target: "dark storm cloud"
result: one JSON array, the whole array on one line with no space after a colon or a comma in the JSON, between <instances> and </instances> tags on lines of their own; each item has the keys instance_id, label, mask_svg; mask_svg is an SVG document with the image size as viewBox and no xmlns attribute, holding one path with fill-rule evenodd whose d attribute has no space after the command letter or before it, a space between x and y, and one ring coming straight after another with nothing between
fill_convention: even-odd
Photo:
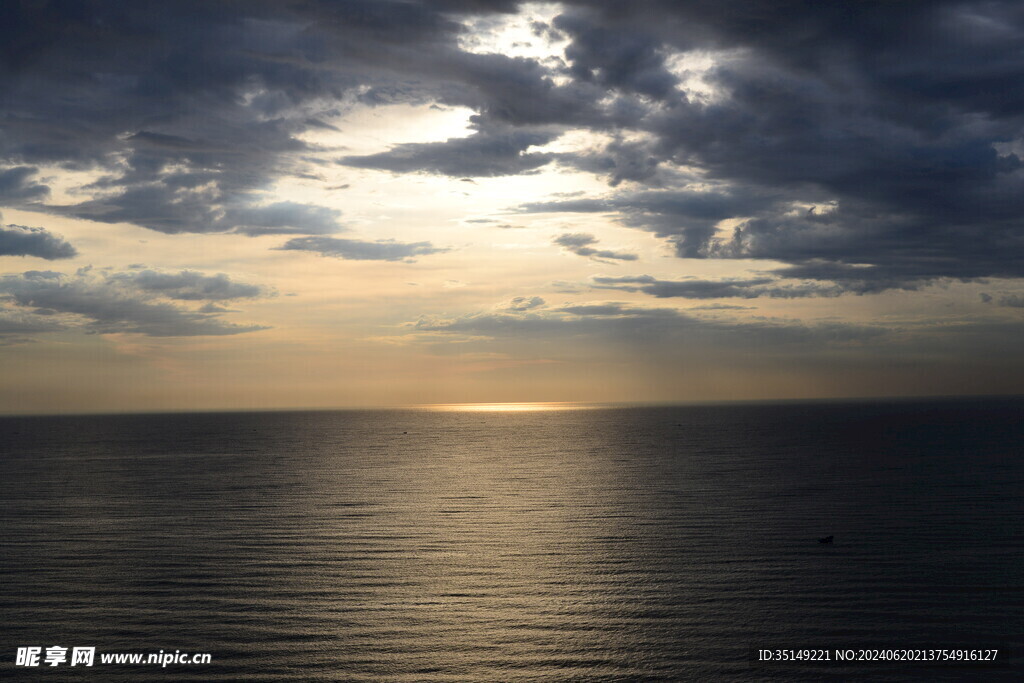
<instances>
[{"instance_id":1,"label":"dark storm cloud","mask_svg":"<svg viewBox=\"0 0 1024 683\"><path fill-rule=\"evenodd\" d=\"M761 297L782 298L829 297L839 296L845 292L841 287L834 285L825 286L815 283L808 283L789 285L778 285L773 278L758 278L743 280L707 280L693 279L674 281L660 280L647 275L620 277L593 277L592 282L594 287L600 289L612 289L626 291L637 291L660 298L712 299L719 298L756 298Z\"/></svg>"},{"instance_id":2,"label":"dark storm cloud","mask_svg":"<svg viewBox=\"0 0 1024 683\"><path fill-rule=\"evenodd\" d=\"M193 204L219 202L261 185L280 168L277 155L303 147L293 136L305 125L288 115L288 108L321 91L311 70L291 64L282 56L299 51L300 26L276 22L257 1L244 13L225 3L192 3L41 2L17 4L3 23L6 65L2 78L6 98L2 118L4 156L30 163L56 163L74 167L110 170L104 184L111 190L102 202L89 202L67 213L108 221L130 221L162 231L206 231L211 224ZM168 220L161 217L161 209L172 205L180 199L187 207ZM204 186L202 198L196 196L198 186Z\"/></svg>"},{"instance_id":3,"label":"dark storm cloud","mask_svg":"<svg viewBox=\"0 0 1024 683\"><path fill-rule=\"evenodd\" d=\"M558 155L558 161L564 165L607 177L610 186L616 187L625 181L634 181L652 185L660 185L664 183L658 176L659 166L663 161L648 141L625 141L620 137L616 137L599 151L587 153L565 153Z\"/></svg>"},{"instance_id":4,"label":"dark storm cloud","mask_svg":"<svg viewBox=\"0 0 1024 683\"><path fill-rule=\"evenodd\" d=\"M646 108L625 98L613 98L608 104L598 104L608 93L598 85L575 80L559 85L551 77L561 74L561 69L555 72L535 60L496 54L473 54L457 52L445 55L429 66L431 78L440 78L446 81L438 91L445 104L466 106L480 112L470 120L481 129L503 125L526 126L610 126L636 123L646 112Z\"/></svg>"},{"instance_id":5,"label":"dark storm cloud","mask_svg":"<svg viewBox=\"0 0 1024 683\"><path fill-rule=\"evenodd\" d=\"M188 232L209 233L235 232L252 236L275 234L316 234L335 233L343 228L336 220L342 212L326 207L288 202L280 202L266 206L250 205L226 205L221 203L225 198L202 180L208 179L190 174L188 178L164 178L163 185L148 185L127 190L113 198L90 200L71 207L53 207L53 211L81 218L110 223L131 223L169 234Z\"/></svg>"},{"instance_id":6,"label":"dark storm cloud","mask_svg":"<svg viewBox=\"0 0 1024 683\"><path fill-rule=\"evenodd\" d=\"M25 183L31 164L58 164L69 168L98 170L107 174L92 187L104 195L59 210L66 214L106 222L130 222L163 232L220 232L322 234L333 231L330 218L315 206L303 216L297 207L258 208L252 195L283 175L304 173L298 155L310 149L297 137L308 128L321 128L349 102L387 92L400 101L439 99L438 91L452 91L454 100L481 99L454 71L484 80L489 70L460 55L453 42L461 29L452 12L509 12L515 4L495 2L447 2L423 3L358 0L281 3L263 0L242 3L188 0L172 3L130 3L96 0L66 3L41 1L37 3L6 3L0 23L0 87L5 95L0 117L0 157L23 165L0 176L0 198L8 202L42 198L46 188Z\"/></svg>"},{"instance_id":7,"label":"dark storm cloud","mask_svg":"<svg viewBox=\"0 0 1024 683\"><path fill-rule=\"evenodd\" d=\"M255 325L240 325L226 322L213 313L188 309L160 300L160 294L173 299L174 289L170 295L136 286L133 278L122 278L116 274L100 277L86 268L71 277L51 271L28 271L19 275L0 276L0 297L20 313L30 310L44 316L49 329L81 329L94 333L134 333L152 336L212 336L233 335L267 328Z\"/></svg>"},{"instance_id":8,"label":"dark storm cloud","mask_svg":"<svg viewBox=\"0 0 1024 683\"><path fill-rule=\"evenodd\" d=\"M527 203L518 208L528 213L562 212L585 213L609 213L615 215L622 224L651 231L672 241L679 256L686 257L709 256L708 251L718 223L726 219L749 215L754 212L767 209L777 201L776 197L762 196L756 192L742 193L724 190L697 191L693 190L661 190L657 191L622 192L600 199L586 198Z\"/></svg>"},{"instance_id":9,"label":"dark storm cloud","mask_svg":"<svg viewBox=\"0 0 1024 683\"><path fill-rule=\"evenodd\" d=\"M47 188L24 183L29 164L58 164L69 168L97 170L106 174L90 188L103 195L52 211L108 223L127 222L163 232L218 232L318 234L333 232L331 219L317 206L301 216L295 206L268 214L254 195L283 175L306 175L301 156L316 151L298 138L306 130L328 126L324 119L341 114L354 103L433 102L474 107L476 135L444 143L400 146L382 155L348 158L347 163L382 169L488 176L527 172L549 163L551 156L525 151L556 137L556 132L516 129L522 125L587 123L607 117L593 103L602 96L600 88L585 83L554 84L549 69L533 60L459 51L455 41L463 29L458 17L514 11L516 2L403 2L382 0L209 2L127 3L99 0L65 3L8 3L0 32L4 66L0 79L5 98L0 115L0 157L24 165L6 175L7 201L42 198Z\"/></svg>"},{"instance_id":10,"label":"dark storm cloud","mask_svg":"<svg viewBox=\"0 0 1024 683\"><path fill-rule=\"evenodd\" d=\"M570 72L579 81L596 83L605 88L647 96L659 100L670 97L677 83L677 77L666 68L662 42L654 32L637 23L611 23L584 12L570 12L557 17L553 23L554 29L573 38L565 53L571 65Z\"/></svg>"},{"instance_id":11,"label":"dark storm cloud","mask_svg":"<svg viewBox=\"0 0 1024 683\"><path fill-rule=\"evenodd\" d=\"M1024 15L1016 2L821 3L816 2L666 3L573 3L572 15L555 22L570 39L571 71L619 90L641 92L644 75L662 73L658 55L637 46L621 63L604 64L595 35L612 41L612 51L635 35L647 35L652 44L675 50L710 50L723 56L705 77L718 94L708 102L647 87L645 94L664 103L641 122L640 128L654 137L647 168L664 161L697 166L731 190L725 198L715 189L709 199L726 200L715 213L699 217L670 207L639 208L646 194L620 195L613 209L626 222L673 239L682 257L771 258L793 264L792 277L842 277L850 264L872 264L876 271L861 281L865 288L911 287L936 278L1021 277L1024 252L1019 217L1024 209L1022 145L1024 58L1018 48L1024 39ZM713 222L726 218L746 219L734 241L716 239ZM827 215L801 213L796 206L827 203L839 206ZM762 207L744 206L750 193L777 199Z\"/></svg>"},{"instance_id":12,"label":"dark storm cloud","mask_svg":"<svg viewBox=\"0 0 1024 683\"><path fill-rule=\"evenodd\" d=\"M33 256L49 260L63 259L74 257L78 253L70 243L42 228L16 225L0 225L0 256L8 255L19 256Z\"/></svg>"},{"instance_id":13,"label":"dark storm cloud","mask_svg":"<svg viewBox=\"0 0 1024 683\"><path fill-rule=\"evenodd\" d=\"M6 205L41 199L49 194L49 188L30 179L38 172L38 168L27 166L20 166L0 171L0 204Z\"/></svg>"},{"instance_id":14,"label":"dark storm cloud","mask_svg":"<svg viewBox=\"0 0 1024 683\"><path fill-rule=\"evenodd\" d=\"M334 221L319 208L266 211L255 195L281 176L306 174L302 156L315 152L299 136L323 125L353 103L437 103L474 109L474 135L441 143L401 144L382 154L344 159L344 163L393 171L486 177L534 171L553 160L604 175L621 189L599 209L670 240L684 258L772 259L786 264L785 277L834 282L854 292L917 287L932 280L1024 276L1024 163L1024 10L1009 0L874 2L651 0L630 3L570 0L551 26L534 27L539 34L555 32L568 40L564 61L461 52L459 20L515 11L516 2L393 2L377 0L132 3L97 0L66 2L5 3L0 24L0 158L14 167L0 173L0 199L12 203L41 200L47 188L29 179L31 169L52 164L106 174L92 189L101 194L60 211L105 222L127 221L160 231L328 234ZM528 148L574 127L610 135L606 149L551 157ZM712 93L689 92L674 57L683 54L711 54L715 64L700 76ZM700 182L679 180L669 188L663 168L699 170ZM731 236L718 233L727 218L736 223ZM548 211L578 210L563 202ZM656 197L644 185L667 188Z\"/></svg>"},{"instance_id":15,"label":"dark storm cloud","mask_svg":"<svg viewBox=\"0 0 1024 683\"><path fill-rule=\"evenodd\" d=\"M586 233L566 233L555 238L554 243L575 254L591 258L595 260L621 260L630 261L637 260L638 256L634 254L596 249L590 245L598 243L597 237Z\"/></svg>"},{"instance_id":16,"label":"dark storm cloud","mask_svg":"<svg viewBox=\"0 0 1024 683\"><path fill-rule=\"evenodd\" d=\"M324 237L303 237L291 239L278 249L283 250L310 251L325 256L353 260L413 261L415 256L428 255L447 251L447 249L434 247L430 242L402 243L386 240L372 242L359 240Z\"/></svg>"},{"instance_id":17,"label":"dark storm cloud","mask_svg":"<svg viewBox=\"0 0 1024 683\"><path fill-rule=\"evenodd\" d=\"M553 155L526 151L529 147L544 145L556 137L555 133L508 130L495 131L479 131L469 137L452 139L445 142L400 144L387 152L365 156L353 156L342 158L341 163L351 166L401 172L423 171L456 177L465 176L483 177L520 174L531 171L548 163L553 159Z\"/></svg>"}]
</instances>

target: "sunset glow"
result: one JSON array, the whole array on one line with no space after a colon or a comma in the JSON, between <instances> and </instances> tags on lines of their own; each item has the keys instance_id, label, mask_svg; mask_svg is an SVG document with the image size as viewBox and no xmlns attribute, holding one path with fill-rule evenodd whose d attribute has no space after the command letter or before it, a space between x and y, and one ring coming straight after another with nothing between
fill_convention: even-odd
<instances>
[{"instance_id":1,"label":"sunset glow","mask_svg":"<svg viewBox=\"0 0 1024 683\"><path fill-rule=\"evenodd\" d=\"M526 403L482 403L460 404L442 404L423 406L424 409L447 412L523 412L546 411L579 410L591 407L585 404L549 402L530 402Z\"/></svg>"}]
</instances>

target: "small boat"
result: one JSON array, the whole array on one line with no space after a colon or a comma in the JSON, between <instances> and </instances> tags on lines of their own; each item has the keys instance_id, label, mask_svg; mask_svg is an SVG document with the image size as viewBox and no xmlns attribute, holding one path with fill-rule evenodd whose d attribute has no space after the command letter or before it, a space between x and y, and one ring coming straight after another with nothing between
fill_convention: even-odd
<instances>
[{"instance_id":1,"label":"small boat","mask_svg":"<svg viewBox=\"0 0 1024 683\"><path fill-rule=\"evenodd\" d=\"M829 544L833 543L834 538L835 537L831 535L826 537L820 538L819 537L818 542L824 544Z\"/></svg>"}]
</instances>

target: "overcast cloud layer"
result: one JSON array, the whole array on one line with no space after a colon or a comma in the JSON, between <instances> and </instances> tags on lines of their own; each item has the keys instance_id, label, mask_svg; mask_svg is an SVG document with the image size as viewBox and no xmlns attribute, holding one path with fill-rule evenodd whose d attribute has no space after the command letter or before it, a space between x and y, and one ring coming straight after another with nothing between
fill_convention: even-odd
<instances>
[{"instance_id":1,"label":"overcast cloud layer","mask_svg":"<svg viewBox=\"0 0 1024 683\"><path fill-rule=\"evenodd\" d=\"M485 176L525 173L556 160L555 155L528 152L571 127L644 133L640 143L613 142L597 155L558 154L558 163L605 171L614 182L637 181L609 199L527 205L533 211L612 211L625 223L670 239L681 257L762 258L788 263L780 275L834 281L870 291L931 278L1020 277L1024 253L1018 224L1022 209L1022 8L1016 2L786 3L658 2L567 2L551 24L535 27L569 41L560 63L460 51L457 46L465 17L515 11L515 2L198 2L153 3L79 2L7 3L3 25L3 158L13 165L0 172L0 197L10 204L45 201L48 187L33 175L38 163L108 169L96 186L103 196L60 208L66 214L113 222L129 222L163 232L326 233L340 230L335 211L290 202L254 207L248 194L282 174L302 172L301 154L313 151L295 135L319 126L345 102L437 102L474 108L476 133L446 142L396 145L388 153L339 157L342 164L393 171ZM713 94L688 92L672 55L717 55L704 80ZM669 163L700 169L700 186L645 189ZM716 236L714 225L725 218L741 221L730 236ZM872 266L852 274L851 263Z\"/></svg>"},{"instance_id":2,"label":"overcast cloud layer","mask_svg":"<svg viewBox=\"0 0 1024 683\"><path fill-rule=\"evenodd\" d=\"M706 311L733 311L730 324L666 317L678 330L712 324L717 335L755 324L730 299L796 303L919 293L964 283L989 288L970 297L977 308L1010 316L1021 308L1024 252L1024 5L1007 0L873 2L654 0L627 3L593 0L525 4L511 0L356 0L123 2L119 0L5 2L0 20L0 207L39 218L0 225L0 256L26 262L3 279L4 311L11 340L77 325L93 332L130 332L152 336L234 335L268 326L225 322L218 302L266 298L279 286L274 280L245 284L227 275L209 275L182 253L174 267L75 271L85 261L100 269L111 261L51 222L86 221L98 231L128 224L139 231L258 244L266 259L289 259L297 273L314 261L345 268L359 261L410 269L457 257L462 248L496 239L494 226L547 221L530 246L606 271L573 278L548 277L549 289L518 297L517 325L559 326L579 335L594 326L636 325L662 313L598 315L595 309L538 309L555 291L657 298L668 305L700 299ZM463 216L464 240L430 233L430 218L381 183L373 212L352 209L340 194L284 192L275 188L320 179L340 170L369 177L461 183L462 195L473 197L479 184L582 176L600 181L574 193L510 191L492 213ZM382 111L397 104L445 113L468 111L465 131L412 140L375 132L375 151L317 142L346 134L351 112ZM440 299L422 305L424 318L450 321L417 331L441 335L505 324ZM415 230L378 232L377 219L399 223L403 215L421 221ZM502 29L518 21L525 29L515 42L500 43ZM64 315L59 324L36 322L35 309ZM42 271L54 262L78 259L68 272Z\"/></svg>"}]
</instances>

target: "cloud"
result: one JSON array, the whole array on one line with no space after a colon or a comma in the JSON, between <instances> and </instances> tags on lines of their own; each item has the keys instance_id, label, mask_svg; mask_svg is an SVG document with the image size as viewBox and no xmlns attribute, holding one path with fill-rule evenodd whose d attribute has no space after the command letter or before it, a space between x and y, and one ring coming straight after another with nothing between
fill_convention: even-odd
<instances>
[{"instance_id":1,"label":"cloud","mask_svg":"<svg viewBox=\"0 0 1024 683\"><path fill-rule=\"evenodd\" d=\"M0 308L0 345L4 346L34 342L34 338L24 335L57 331L61 329L60 325L47 319L44 314Z\"/></svg>"},{"instance_id":2,"label":"cloud","mask_svg":"<svg viewBox=\"0 0 1024 683\"><path fill-rule=\"evenodd\" d=\"M743 298L747 299L760 297L781 298L834 297L845 293L844 289L836 285L823 286L817 283L805 283L794 285L777 285L773 278L757 278L742 280L708 280L692 279L676 281L660 280L647 275L640 276L612 277L598 276L592 278L592 286L599 289L612 289L635 292L640 292L660 298L712 299L721 298Z\"/></svg>"},{"instance_id":3,"label":"cloud","mask_svg":"<svg viewBox=\"0 0 1024 683\"><path fill-rule=\"evenodd\" d=\"M603 103L609 93L599 85L572 79L564 83L557 83L553 77L566 75L563 69L542 64L536 60L493 53L481 54L450 52L429 66L430 77L445 81L435 92L445 104L466 106L479 112L472 120L481 129L508 125L523 127L545 126L586 127L601 127L626 126L634 123L647 111L642 107L635 107L614 97L611 102Z\"/></svg>"},{"instance_id":4,"label":"cloud","mask_svg":"<svg viewBox=\"0 0 1024 683\"><path fill-rule=\"evenodd\" d=\"M566 0L553 21L536 29L568 40L563 56L545 60L462 51L467 22L517 11L518 2L394 2L371 0L279 2L256 0L244 3L21 3L9 10L0 32L8 59L0 79L8 104L0 118L0 157L17 166L0 172L0 202L42 201L47 187L30 179L36 169L55 165L103 174L77 203L48 210L104 222L128 222L163 232L327 235L340 227L323 206L262 205L256 196L281 178L307 174L317 150L302 135L323 128L353 106L404 103L472 108L473 135L441 142L400 144L381 154L345 157L342 163L400 173L425 172L460 178L532 173L553 161L606 176L619 192L590 201L525 204L527 210L607 212L625 225L663 236L682 258L770 259L784 264L784 277L828 281L867 293L892 288L914 289L934 280L1024 277L1020 216L1024 214L1024 96L1023 19L1011 0L946 0L886 3L770 2L721 3L656 0L624 6L597 0ZM531 152L571 129L596 133L610 141L594 152ZM693 90L697 79L713 97Z\"/></svg>"},{"instance_id":5,"label":"cloud","mask_svg":"<svg viewBox=\"0 0 1024 683\"><path fill-rule=\"evenodd\" d=\"M429 242L402 243L389 240L382 240L374 242L327 237L302 237L291 239L278 249L285 250L310 251L325 256L353 260L375 260L412 262L415 256L419 256L445 252L448 249L435 247Z\"/></svg>"},{"instance_id":6,"label":"cloud","mask_svg":"<svg viewBox=\"0 0 1024 683\"><path fill-rule=\"evenodd\" d=\"M160 295L171 299L190 301L218 301L265 296L266 292L261 286L231 281L226 274L218 274L211 276L195 271L184 270L177 273L167 273L151 270L137 272L119 273L107 277L109 281L129 285L141 291Z\"/></svg>"},{"instance_id":7,"label":"cloud","mask_svg":"<svg viewBox=\"0 0 1024 683\"><path fill-rule=\"evenodd\" d=\"M690 307L686 310L700 311L707 310L755 310L755 307L724 304L704 304Z\"/></svg>"},{"instance_id":8,"label":"cloud","mask_svg":"<svg viewBox=\"0 0 1024 683\"><path fill-rule=\"evenodd\" d=\"M211 302L209 302L197 309L201 313L222 313L239 312L236 310L227 308Z\"/></svg>"},{"instance_id":9,"label":"cloud","mask_svg":"<svg viewBox=\"0 0 1024 683\"><path fill-rule=\"evenodd\" d=\"M601 317L616 316L624 316L631 317L656 315L664 315L675 316L671 309L642 309L615 302L595 304L585 304L565 306L555 310L579 316L597 316Z\"/></svg>"},{"instance_id":10,"label":"cloud","mask_svg":"<svg viewBox=\"0 0 1024 683\"><path fill-rule=\"evenodd\" d=\"M2 175L0 201L42 199L46 187L28 183L27 176L44 164L102 173L102 178L78 191L87 198L48 210L107 223L126 222L163 232L329 234L335 227L319 206L302 213L295 205L267 211L256 196L285 176L307 176L325 151L303 140L305 132L325 129L354 106L405 103L471 107L475 134L443 143L400 145L381 155L347 158L346 163L401 172L418 171L466 176L495 176L536 171L554 157L528 149L553 140L567 124L627 123L633 115L609 113L595 103L604 96L599 83L553 82L560 69L533 59L463 52L457 45L465 32L464 19L514 12L520 3L439 1L424 3L369 0L278 2L255 0L241 4L218 2L124 6L108 2L22 4L8 11L0 36L10 59L0 78L9 105L0 119L0 157L22 165Z\"/></svg>"},{"instance_id":11,"label":"cloud","mask_svg":"<svg viewBox=\"0 0 1024 683\"><path fill-rule=\"evenodd\" d=\"M1024 60L1007 57L1007 48L1024 38L1024 24L1010 2L950 2L859 5L848 12L828 3L797 3L782 13L772 2L752 2L738 9L727 4L651 2L622 13L605 4L581 2L555 23L570 40L571 74L618 92L642 93L665 104L642 117L637 128L655 139L640 146L638 173L615 174L616 141L605 154L613 184L624 178L649 183L657 166L674 164L700 169L704 181L663 195L676 203L653 204L650 192L633 190L587 210L616 212L622 223L654 232L673 241L681 258L770 258L792 264L794 277L840 279L848 265L874 265L864 289L909 288L940 278L1021 277L1024 252L1017 225L1024 201L1018 190L1022 178L1024 97L1011 85L1024 75ZM711 66L700 75L717 94L709 101L669 90L663 54L710 55ZM717 236L718 223L728 218L741 222L732 239ZM576 165L597 171L598 154L579 158ZM564 203L546 210L580 210L583 206ZM643 88L644 73L659 86ZM605 54L598 48L604 40L611 46Z\"/></svg>"},{"instance_id":12,"label":"cloud","mask_svg":"<svg viewBox=\"0 0 1024 683\"><path fill-rule=\"evenodd\" d=\"M70 243L42 228L29 227L17 225L0 225L0 256L33 256L49 260L53 260L71 258L77 255L77 251Z\"/></svg>"},{"instance_id":13,"label":"cloud","mask_svg":"<svg viewBox=\"0 0 1024 683\"><path fill-rule=\"evenodd\" d=\"M652 140L632 141L623 140L621 135L615 135L613 140L597 151L570 153L560 153L557 158L562 165L608 177L609 186L616 187L625 181L641 182L652 185L659 185L664 182L659 176L659 168L663 161L652 147Z\"/></svg>"},{"instance_id":14,"label":"cloud","mask_svg":"<svg viewBox=\"0 0 1024 683\"><path fill-rule=\"evenodd\" d=\"M589 302L540 311L516 311L482 312L449 319L423 318L410 325L411 332L514 341L577 340L601 341L674 350L697 347L755 350L765 354L772 350L822 350L832 347L860 346L890 336L890 331L882 327L829 322L806 324L793 321L753 320L734 322L696 318L671 308L646 308L615 302Z\"/></svg>"},{"instance_id":15,"label":"cloud","mask_svg":"<svg viewBox=\"0 0 1024 683\"><path fill-rule=\"evenodd\" d=\"M32 309L48 327L35 331L50 331L60 329L78 329L93 333L134 333L157 337L180 336L211 336L232 335L264 329L257 325L239 325L224 321L215 313L187 309L162 300L181 293L182 288L171 288L170 293L138 286L135 278L116 273L104 276L97 275L89 269L83 269L71 277L52 271L28 271L19 275L0 276L0 296L12 306L15 314L20 316Z\"/></svg>"},{"instance_id":16,"label":"cloud","mask_svg":"<svg viewBox=\"0 0 1024 683\"><path fill-rule=\"evenodd\" d=\"M89 187L97 196L50 210L105 222L128 222L163 232L222 232L320 234L332 231L330 217L314 208L304 214L294 205L269 211L251 206L252 196L281 177L306 173L302 154L313 149L299 138L306 130L319 129L360 98L381 97L385 91L418 99L428 83L407 87L425 65L426 72L458 51L453 48L460 25L449 17L451 10L508 11L508 6L488 2L460 7L455 3L418 4L364 0L282 3L255 0L239 5L221 2L124 6L108 2L20 4L6 12L0 37L8 57L0 82L9 103L0 119L0 157L24 164L0 174L0 202L43 198L46 188L26 182L36 163L99 171L106 175ZM423 74L430 86L446 80Z\"/></svg>"},{"instance_id":17,"label":"cloud","mask_svg":"<svg viewBox=\"0 0 1024 683\"><path fill-rule=\"evenodd\" d=\"M570 73L579 81L596 83L604 88L664 100L673 94L678 78L666 68L663 44L653 27L647 28L640 24L626 22L617 24L606 23L589 12L571 11L556 17L553 28L573 38L564 55L570 63Z\"/></svg>"},{"instance_id":18,"label":"cloud","mask_svg":"<svg viewBox=\"0 0 1024 683\"><path fill-rule=\"evenodd\" d=\"M73 206L51 207L51 211L80 218L109 223L132 223L163 233L216 233L233 232L250 236L281 234L309 235L334 233L344 229L338 221L342 212L326 207L287 201L264 205L248 204L248 195L234 200L210 184L203 174L174 179L166 177L162 184L152 184L126 189L116 196L89 200Z\"/></svg>"},{"instance_id":19,"label":"cloud","mask_svg":"<svg viewBox=\"0 0 1024 683\"><path fill-rule=\"evenodd\" d=\"M674 244L680 257L706 257L718 223L727 219L746 216L769 207L778 199L755 192L739 193L724 189L700 190L675 190L652 191L647 190L622 192L603 198L585 198L525 203L518 208L527 213L564 212L583 213L603 213L616 215L622 224L651 231L661 237L668 237Z\"/></svg>"},{"instance_id":20,"label":"cloud","mask_svg":"<svg viewBox=\"0 0 1024 683\"><path fill-rule=\"evenodd\" d=\"M544 299L538 296L526 297L519 296L514 298L501 308L511 311L527 311L541 307L546 303Z\"/></svg>"},{"instance_id":21,"label":"cloud","mask_svg":"<svg viewBox=\"0 0 1024 683\"><path fill-rule=\"evenodd\" d=\"M575 254L591 258L595 260L621 260L630 261L637 260L638 256L634 254L595 249L589 245L598 243L597 237L586 233L566 233L555 238L554 243Z\"/></svg>"},{"instance_id":22,"label":"cloud","mask_svg":"<svg viewBox=\"0 0 1024 683\"><path fill-rule=\"evenodd\" d=\"M27 166L20 166L0 171L0 205L5 205L38 200L49 195L49 187L35 182L29 179L38 172L38 168Z\"/></svg>"},{"instance_id":23,"label":"cloud","mask_svg":"<svg viewBox=\"0 0 1024 683\"><path fill-rule=\"evenodd\" d=\"M468 176L481 177L500 176L526 173L547 164L554 158L552 154L526 152L529 147L545 145L556 137L556 133L537 131L520 131L506 128L498 131L488 130L478 131L467 137L450 139L444 142L400 144L386 152L372 155L343 157L339 163L351 166L401 172L421 171L455 177Z\"/></svg>"},{"instance_id":24,"label":"cloud","mask_svg":"<svg viewBox=\"0 0 1024 683\"><path fill-rule=\"evenodd\" d=\"M341 228L338 222L341 212L330 208L285 201L263 206L238 207L228 210L222 222L226 225L234 227L235 231L249 235L282 234L300 234L305 235L337 233Z\"/></svg>"},{"instance_id":25,"label":"cloud","mask_svg":"<svg viewBox=\"0 0 1024 683\"><path fill-rule=\"evenodd\" d=\"M1016 295L1006 295L999 298L999 305L1005 307L1020 308L1024 308L1024 296Z\"/></svg>"}]
</instances>

